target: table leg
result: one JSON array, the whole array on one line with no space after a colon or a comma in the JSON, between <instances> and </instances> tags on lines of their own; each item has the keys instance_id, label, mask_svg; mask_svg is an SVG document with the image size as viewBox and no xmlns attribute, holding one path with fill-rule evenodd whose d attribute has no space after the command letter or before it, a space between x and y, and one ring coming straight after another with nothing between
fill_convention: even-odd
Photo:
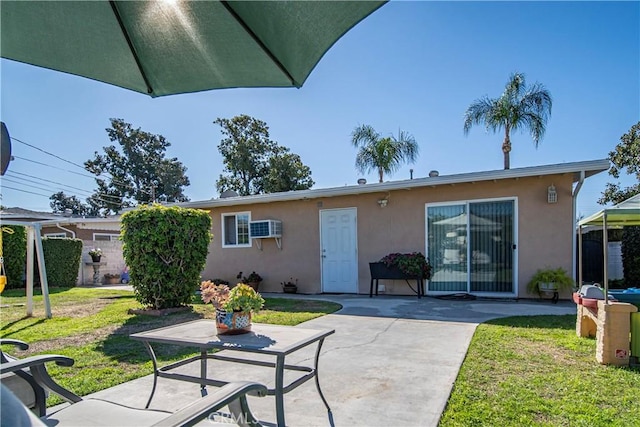
<instances>
[{"instance_id":1,"label":"table leg","mask_svg":"<svg viewBox=\"0 0 640 427\"><path fill-rule=\"evenodd\" d=\"M318 343L314 362L315 378L316 387L321 398L326 408L327 408L329 421L331 427L335 426L332 412L330 407L320 388L318 373L318 365L321 349L324 341L323 337Z\"/></svg>"},{"instance_id":2,"label":"table leg","mask_svg":"<svg viewBox=\"0 0 640 427\"><path fill-rule=\"evenodd\" d=\"M158 369L156 356L150 344L145 341L144 343L147 350L152 360L154 377L153 378L153 384L151 393L149 398L145 406L145 409L149 408L151 402L155 392L157 384L158 374Z\"/></svg>"},{"instance_id":3,"label":"table leg","mask_svg":"<svg viewBox=\"0 0 640 427\"><path fill-rule=\"evenodd\" d=\"M280 427L285 427L284 402L284 394L283 390L284 386L284 355L279 355L276 357L275 378L275 393L277 425Z\"/></svg>"},{"instance_id":4,"label":"table leg","mask_svg":"<svg viewBox=\"0 0 640 427\"><path fill-rule=\"evenodd\" d=\"M201 366L201 380L205 380L207 376L207 351L202 349L201 354L201 358L200 362ZM207 395L206 384L203 382L201 382L201 396L204 397Z\"/></svg>"}]
</instances>

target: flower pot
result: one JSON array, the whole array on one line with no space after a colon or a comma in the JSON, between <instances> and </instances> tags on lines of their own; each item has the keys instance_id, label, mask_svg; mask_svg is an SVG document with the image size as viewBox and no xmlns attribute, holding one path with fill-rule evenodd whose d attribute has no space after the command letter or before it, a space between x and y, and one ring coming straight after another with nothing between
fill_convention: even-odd
<instances>
[{"instance_id":1,"label":"flower pot","mask_svg":"<svg viewBox=\"0 0 640 427\"><path fill-rule=\"evenodd\" d=\"M258 289L260 282L247 282L246 284L252 288L256 291L258 291Z\"/></svg>"},{"instance_id":2,"label":"flower pot","mask_svg":"<svg viewBox=\"0 0 640 427\"><path fill-rule=\"evenodd\" d=\"M218 335L234 335L247 333L251 331L251 312L228 312L220 309L216 309L216 327Z\"/></svg>"},{"instance_id":3,"label":"flower pot","mask_svg":"<svg viewBox=\"0 0 640 427\"><path fill-rule=\"evenodd\" d=\"M92 260L95 264L96 263L100 262L101 258L101 256L99 255L91 255Z\"/></svg>"},{"instance_id":4,"label":"flower pot","mask_svg":"<svg viewBox=\"0 0 640 427\"><path fill-rule=\"evenodd\" d=\"M538 288L540 292L546 292L544 293L552 292L550 293L557 292L558 292L558 287L556 283L552 282L544 283L546 282L538 282Z\"/></svg>"},{"instance_id":5,"label":"flower pot","mask_svg":"<svg viewBox=\"0 0 640 427\"><path fill-rule=\"evenodd\" d=\"M297 293L297 285L293 284L286 284L284 285L283 286L283 292L286 293Z\"/></svg>"}]
</instances>

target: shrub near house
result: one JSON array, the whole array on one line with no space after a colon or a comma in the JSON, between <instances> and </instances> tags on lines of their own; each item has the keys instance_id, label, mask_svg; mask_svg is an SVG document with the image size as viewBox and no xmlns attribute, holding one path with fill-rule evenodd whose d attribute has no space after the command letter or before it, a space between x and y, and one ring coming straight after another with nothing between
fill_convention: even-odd
<instances>
[{"instance_id":1,"label":"shrub near house","mask_svg":"<svg viewBox=\"0 0 640 427\"><path fill-rule=\"evenodd\" d=\"M205 265L210 239L211 218L206 211L176 207L166 207L158 205L140 207L122 215L122 229L123 253L126 263L130 268L130 282L133 287L137 300L145 306L155 309L161 309L189 305L194 292L200 284L200 275Z\"/></svg>"}]
</instances>

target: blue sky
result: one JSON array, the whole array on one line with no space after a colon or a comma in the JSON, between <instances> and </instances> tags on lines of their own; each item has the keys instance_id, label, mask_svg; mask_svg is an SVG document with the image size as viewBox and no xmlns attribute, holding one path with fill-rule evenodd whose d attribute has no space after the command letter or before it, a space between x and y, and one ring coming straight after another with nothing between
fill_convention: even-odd
<instances>
[{"instance_id":1,"label":"blue sky","mask_svg":"<svg viewBox=\"0 0 640 427\"><path fill-rule=\"evenodd\" d=\"M501 134L487 133L483 127L475 127L466 138L462 131L464 110L478 97L499 97L511 72L524 72L529 85L537 81L545 85L553 97L553 110L545 136L536 150L528 133L512 134L511 168L606 158L624 133L640 119L640 2L391 2L360 23L330 49L300 89L230 89L152 99L144 95L94 81L5 60L1 60L1 116L12 136L80 165L110 143L105 132L111 118L120 118L146 131L164 135L172 144L166 155L178 158L186 167L191 184L184 192L193 201L218 197L214 184L223 167L217 147L221 139L220 128L212 123L216 118L246 114L267 122L272 138L301 156L312 171L316 189L355 184L359 176L354 167L356 149L350 145L350 132L359 124L369 124L382 134L397 134L398 129L410 132L421 146L417 163L405 166L389 179L409 179L409 169L414 168L414 177L423 177L435 168L441 175L502 169ZM10 190L8 186L48 195L60 190L61 186L47 182L29 183L49 190L36 189L3 179L2 206L50 211L48 197ZM91 191L96 187L90 178L16 159L8 169ZM578 199L578 214L588 215L601 208L596 202L606 183L614 180L606 172L586 180ZM75 172L82 170L14 141L12 154ZM374 171L364 178L373 183L377 179ZM66 189L83 199L86 193ZM631 183L629 176L622 183Z\"/></svg>"}]
</instances>

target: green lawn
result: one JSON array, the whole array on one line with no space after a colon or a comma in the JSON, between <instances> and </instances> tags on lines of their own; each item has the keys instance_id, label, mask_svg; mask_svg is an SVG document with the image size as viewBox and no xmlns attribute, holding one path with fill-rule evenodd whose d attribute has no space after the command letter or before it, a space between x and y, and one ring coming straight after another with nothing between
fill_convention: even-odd
<instances>
[{"instance_id":1,"label":"green lawn","mask_svg":"<svg viewBox=\"0 0 640 427\"><path fill-rule=\"evenodd\" d=\"M595 339L577 338L575 331L575 315L563 316L546 316L514 317L496 320L479 325L475 334L440 423L440 427L463 426L640 426L640 370L599 365L595 359Z\"/></svg>"},{"instance_id":2,"label":"green lawn","mask_svg":"<svg viewBox=\"0 0 640 427\"><path fill-rule=\"evenodd\" d=\"M62 385L80 395L86 395L152 373L152 364L143 344L128 338L129 334L159 327L202 318L215 318L215 311L212 305L205 305L195 297L191 310L160 317L129 314L127 310L141 308L130 291L77 288L50 290L53 319L45 319L42 295L34 295L34 317L26 317L26 312L24 291L6 290L0 297L0 336L22 340L31 344L28 352L16 352L12 346L3 346L4 350L22 357L33 354L54 353L72 357L76 362L72 368L58 367L54 364L48 366L51 375ZM266 298L265 308L253 317L255 322L289 325L294 325L338 310L341 305L324 301ZM154 346L159 360L164 362L178 360L194 354L190 349L173 346ZM48 403L53 404L62 402L56 397L50 397Z\"/></svg>"},{"instance_id":3,"label":"green lawn","mask_svg":"<svg viewBox=\"0 0 640 427\"><path fill-rule=\"evenodd\" d=\"M575 315L518 317L495 320L478 326L440 423L440 427L461 426L640 426L640 370L599 365L595 360L595 339L578 338L575 333ZM34 317L25 317L24 294L16 291L5 291L0 298L1 336L20 339L31 343L31 350L25 354L54 353L71 356L77 363L71 368L50 367L51 374L61 383L81 396L152 373L151 362L142 344L127 338L131 333L200 318L214 318L214 309L195 300L191 311L160 317L127 314L129 308L140 308L130 291L73 288L68 290L53 289L51 295L54 319L44 319L42 296L36 296ZM268 298L264 309L253 319L257 322L293 325L340 309L338 304L320 301ZM157 355L162 362L177 360L193 354L186 348L159 345ZM49 404L60 403L54 397Z\"/></svg>"}]
</instances>

